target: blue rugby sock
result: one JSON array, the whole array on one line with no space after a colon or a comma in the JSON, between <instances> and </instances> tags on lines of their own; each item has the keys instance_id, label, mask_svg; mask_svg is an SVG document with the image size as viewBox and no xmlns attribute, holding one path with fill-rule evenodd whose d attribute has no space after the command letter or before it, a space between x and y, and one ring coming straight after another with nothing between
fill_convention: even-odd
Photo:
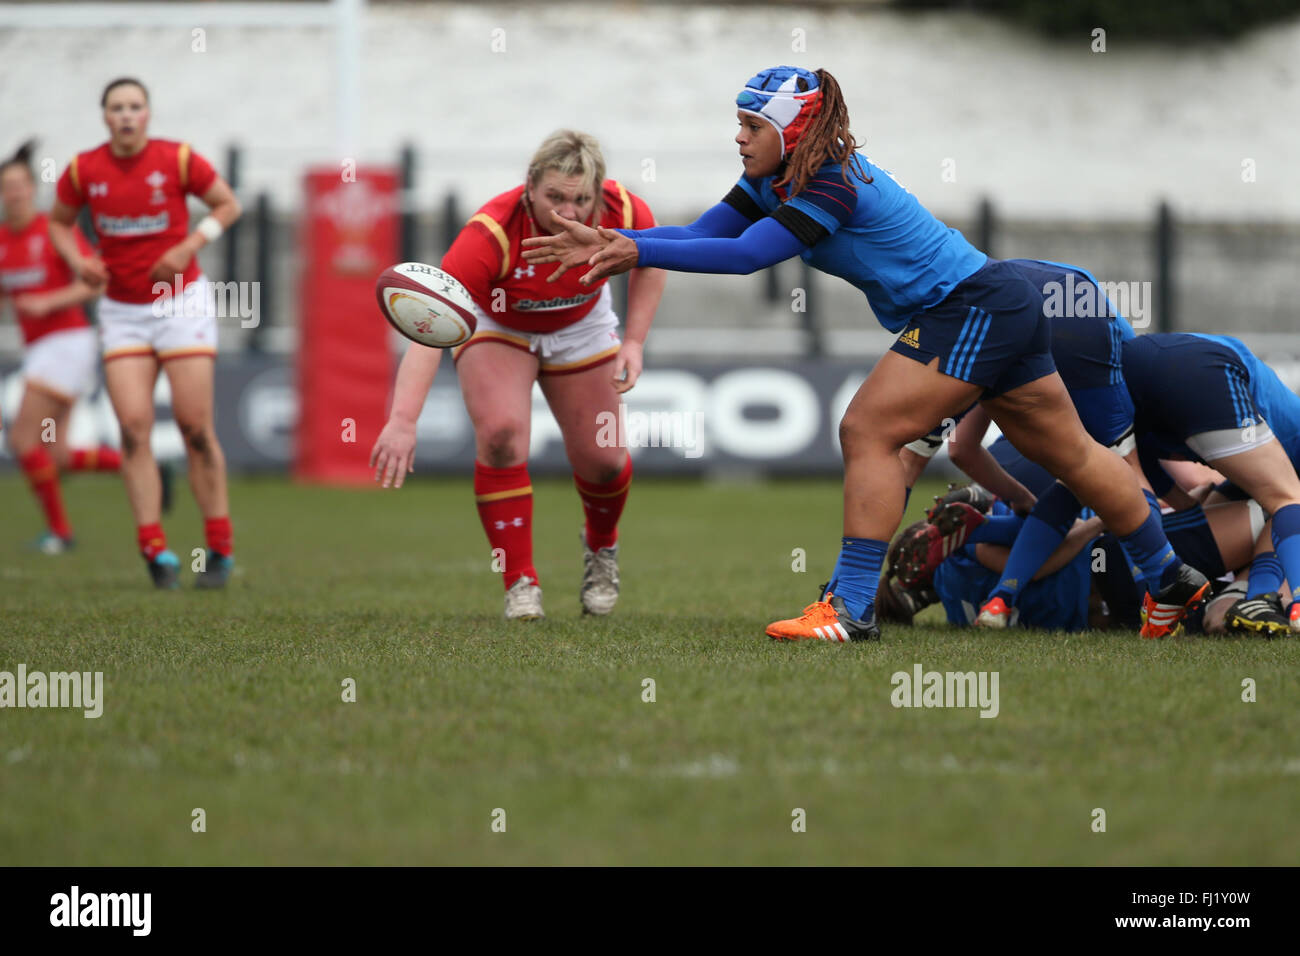
<instances>
[{"instance_id":1,"label":"blue rugby sock","mask_svg":"<svg viewBox=\"0 0 1300 956\"><path fill-rule=\"evenodd\" d=\"M1250 566L1247 585L1246 597L1251 598L1279 592L1284 576L1282 565L1275 551L1266 551L1255 556Z\"/></svg>"},{"instance_id":2,"label":"blue rugby sock","mask_svg":"<svg viewBox=\"0 0 1300 956\"><path fill-rule=\"evenodd\" d=\"M989 543L1010 546L1014 543L1024 524L1025 519L1013 514L988 516L985 522L970 532L966 540L967 544Z\"/></svg>"},{"instance_id":3,"label":"blue rugby sock","mask_svg":"<svg viewBox=\"0 0 1300 956\"><path fill-rule=\"evenodd\" d=\"M1152 491L1142 488L1142 493L1154 518L1158 523L1162 522L1163 515L1157 496Z\"/></svg>"},{"instance_id":4,"label":"blue rugby sock","mask_svg":"<svg viewBox=\"0 0 1300 956\"><path fill-rule=\"evenodd\" d=\"M1058 481L1039 499L1015 540L1000 579L988 598L1000 597L1008 606L1014 606L1017 597L1064 538L1074 520L1082 510L1082 505L1069 489Z\"/></svg>"},{"instance_id":5,"label":"blue rugby sock","mask_svg":"<svg viewBox=\"0 0 1300 956\"><path fill-rule=\"evenodd\" d=\"M1133 532L1118 539L1131 563L1136 566L1148 590L1155 594L1173 581L1181 564L1168 541L1160 522L1155 515L1148 515L1145 521Z\"/></svg>"},{"instance_id":6,"label":"blue rugby sock","mask_svg":"<svg viewBox=\"0 0 1300 956\"><path fill-rule=\"evenodd\" d=\"M843 537L841 550L832 577L832 585L829 589L844 601L846 612L855 620L867 620L872 612L880 572L888 547L888 542L874 539Z\"/></svg>"},{"instance_id":7,"label":"blue rugby sock","mask_svg":"<svg viewBox=\"0 0 1300 956\"><path fill-rule=\"evenodd\" d=\"M1272 515L1272 528L1271 537L1289 587L1292 601L1300 600L1300 504L1290 504L1279 509Z\"/></svg>"}]
</instances>

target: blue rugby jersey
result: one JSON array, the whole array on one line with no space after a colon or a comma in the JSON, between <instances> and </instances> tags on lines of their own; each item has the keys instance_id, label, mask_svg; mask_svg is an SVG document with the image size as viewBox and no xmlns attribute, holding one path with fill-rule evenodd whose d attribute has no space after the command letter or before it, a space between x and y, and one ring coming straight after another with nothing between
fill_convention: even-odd
<instances>
[{"instance_id":1,"label":"blue rugby jersey","mask_svg":"<svg viewBox=\"0 0 1300 956\"><path fill-rule=\"evenodd\" d=\"M1300 448L1300 397L1280 380L1276 373L1238 339L1228 336L1203 333L1189 333L1196 337L1220 343L1230 348L1240 357L1250 376L1251 396L1257 409L1294 461Z\"/></svg>"}]
</instances>

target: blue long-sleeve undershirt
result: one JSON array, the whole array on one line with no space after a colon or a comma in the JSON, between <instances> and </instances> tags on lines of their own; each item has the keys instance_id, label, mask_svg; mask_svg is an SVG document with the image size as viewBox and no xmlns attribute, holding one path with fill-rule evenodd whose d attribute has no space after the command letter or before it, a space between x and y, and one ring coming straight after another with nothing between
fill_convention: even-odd
<instances>
[{"instance_id":1,"label":"blue long-sleeve undershirt","mask_svg":"<svg viewBox=\"0 0 1300 956\"><path fill-rule=\"evenodd\" d=\"M722 274L750 274L800 254L807 246L785 227L768 215L754 223L726 203L718 203L689 226L663 226L645 230L615 230L634 239L638 248L638 267L651 267L686 272Z\"/></svg>"},{"instance_id":2,"label":"blue long-sleeve undershirt","mask_svg":"<svg viewBox=\"0 0 1300 956\"><path fill-rule=\"evenodd\" d=\"M735 207L725 202L718 202L702 214L694 223L685 226L671 225L657 226L643 230L619 229L614 230L635 240L644 237L677 240L705 238L739 237L751 224L751 220L739 212Z\"/></svg>"}]
</instances>

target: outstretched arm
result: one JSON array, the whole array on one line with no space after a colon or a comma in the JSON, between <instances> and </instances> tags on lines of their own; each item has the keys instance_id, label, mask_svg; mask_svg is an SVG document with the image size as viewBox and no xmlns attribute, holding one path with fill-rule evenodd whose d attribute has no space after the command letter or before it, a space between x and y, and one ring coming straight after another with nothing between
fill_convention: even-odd
<instances>
[{"instance_id":1,"label":"outstretched arm","mask_svg":"<svg viewBox=\"0 0 1300 956\"><path fill-rule=\"evenodd\" d=\"M552 217L564 230L556 235L524 239L524 257L527 261L560 262L560 267L547 280L554 281L570 268L586 264L592 267L580 280L586 284L639 267L653 267L677 271L720 274L748 274L798 255L809 245L773 217L765 217L752 224L739 236L731 238L658 239L654 237L634 239L603 227L595 229L578 222L565 219L552 210Z\"/></svg>"},{"instance_id":2,"label":"outstretched arm","mask_svg":"<svg viewBox=\"0 0 1300 956\"><path fill-rule=\"evenodd\" d=\"M750 226L753 220L739 211L727 201L721 201L703 213L695 222L685 226L672 225L658 226L640 230L616 229L615 232L633 239L650 238L669 240L683 240L714 237L718 238L739 236Z\"/></svg>"},{"instance_id":3,"label":"outstretched arm","mask_svg":"<svg viewBox=\"0 0 1300 956\"><path fill-rule=\"evenodd\" d=\"M685 237L676 232L671 239L648 234L635 238L607 229L593 229L552 215L559 234L523 240L525 258L531 261L557 261L561 266L550 278L551 282L568 269L585 264L591 267L581 280L585 285L639 266L687 272L722 274L749 274L800 254L851 221L862 209L857 187L832 166L813 175L801 192L769 212L744 185L737 184L724 200L740 218L751 222L738 235ZM732 229L740 223L731 217Z\"/></svg>"},{"instance_id":4,"label":"outstretched arm","mask_svg":"<svg viewBox=\"0 0 1300 956\"><path fill-rule=\"evenodd\" d=\"M669 240L684 240L706 238L732 238L740 236L751 224L767 214L740 185L736 185L724 199L707 210L689 226L652 226L642 229L603 229L582 226L568 227L560 234L530 238L523 241L523 257L526 261L540 264L558 262L562 265L547 281L553 281L573 266L588 264L594 255L619 236L634 240L644 237ZM562 222L562 216L555 219Z\"/></svg>"},{"instance_id":5,"label":"outstretched arm","mask_svg":"<svg viewBox=\"0 0 1300 956\"><path fill-rule=\"evenodd\" d=\"M773 217L765 217L752 224L737 237L707 237L677 240L649 237L637 239L635 243L639 265L684 272L747 275L798 255L807 248L806 243ZM607 260L619 264L616 250L608 249L592 258L596 273Z\"/></svg>"}]
</instances>

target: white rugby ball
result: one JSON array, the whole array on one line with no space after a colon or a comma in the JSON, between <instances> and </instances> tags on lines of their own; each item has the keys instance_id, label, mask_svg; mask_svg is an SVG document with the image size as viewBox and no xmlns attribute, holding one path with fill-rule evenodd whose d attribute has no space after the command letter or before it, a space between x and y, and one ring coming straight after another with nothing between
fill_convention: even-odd
<instances>
[{"instance_id":1,"label":"white rugby ball","mask_svg":"<svg viewBox=\"0 0 1300 956\"><path fill-rule=\"evenodd\" d=\"M377 280L376 293L381 312L392 326L409 339L427 346L446 348L458 346L470 338L477 326L473 300L463 285L451 275L432 265L416 262L404 262L386 269Z\"/></svg>"}]
</instances>

